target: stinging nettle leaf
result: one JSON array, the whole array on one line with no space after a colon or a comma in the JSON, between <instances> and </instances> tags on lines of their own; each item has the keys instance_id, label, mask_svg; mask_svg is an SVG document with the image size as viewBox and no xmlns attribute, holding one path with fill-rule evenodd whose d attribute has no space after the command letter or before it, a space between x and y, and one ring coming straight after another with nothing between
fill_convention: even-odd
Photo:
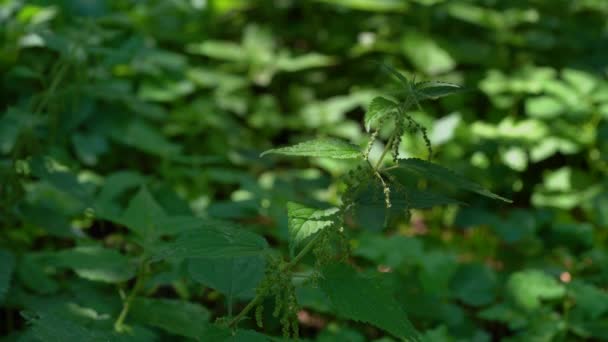
<instances>
[{"instance_id":1,"label":"stinging nettle leaf","mask_svg":"<svg viewBox=\"0 0 608 342\"><path fill-rule=\"evenodd\" d=\"M129 314L129 318L135 321L162 329L172 334L194 338L198 338L205 332L206 328L204 324L210 317L210 313L208 309L198 304L182 300L166 299L155 299L139 297L133 300Z\"/></svg>"},{"instance_id":2,"label":"stinging nettle leaf","mask_svg":"<svg viewBox=\"0 0 608 342\"><path fill-rule=\"evenodd\" d=\"M340 264L336 264L326 267L323 271L323 276L319 282L322 290L329 298L332 305L338 314L347 318L372 324L400 338L410 341L419 341L418 333L409 321L405 312L397 303L388 289L378 279L361 277L353 268Z\"/></svg>"},{"instance_id":3,"label":"stinging nettle leaf","mask_svg":"<svg viewBox=\"0 0 608 342\"><path fill-rule=\"evenodd\" d=\"M461 176L450 170L436 164L416 158L410 158L408 159L403 159L399 161L399 167L416 173L424 178L428 179L447 185L456 187L465 190L476 193L480 195L494 199L500 200L505 202L512 203L512 201L493 193L479 185Z\"/></svg>"},{"instance_id":4,"label":"stinging nettle leaf","mask_svg":"<svg viewBox=\"0 0 608 342\"><path fill-rule=\"evenodd\" d=\"M132 278L135 274L135 267L130 262L128 258L117 251L97 246L81 246L75 248L63 250L53 254L49 255L48 263L55 266L68 268L73 270L76 274L85 279L111 283L123 282Z\"/></svg>"},{"instance_id":5,"label":"stinging nettle leaf","mask_svg":"<svg viewBox=\"0 0 608 342\"><path fill-rule=\"evenodd\" d=\"M222 258L195 258L188 261L188 272L193 279L224 294L228 300L228 303L232 303L234 298L252 298L255 294L255 287L260 282L264 275L265 265L265 258L258 256L252 256L248 257Z\"/></svg>"},{"instance_id":6,"label":"stinging nettle leaf","mask_svg":"<svg viewBox=\"0 0 608 342\"><path fill-rule=\"evenodd\" d=\"M137 194L130 200L126 210L123 213L120 222L128 228L143 237L153 239L158 232L157 232L159 220L165 217L166 215L162 207L155 200L148 190L146 186L142 186Z\"/></svg>"},{"instance_id":7,"label":"stinging nettle leaf","mask_svg":"<svg viewBox=\"0 0 608 342\"><path fill-rule=\"evenodd\" d=\"M361 158L362 156L361 152L358 146L336 138L322 138L304 142L291 146L269 150L264 152L260 155L262 157L268 154L279 154L291 156L321 157L339 159L348 159Z\"/></svg>"},{"instance_id":8,"label":"stinging nettle leaf","mask_svg":"<svg viewBox=\"0 0 608 342\"><path fill-rule=\"evenodd\" d=\"M465 91L464 87L454 84L445 82L435 81L431 81L429 82L423 82L415 84L415 91L418 96L420 100L432 99L436 99Z\"/></svg>"},{"instance_id":9,"label":"stinging nettle leaf","mask_svg":"<svg viewBox=\"0 0 608 342\"><path fill-rule=\"evenodd\" d=\"M259 235L228 223L224 223L220 224L216 222L202 228L187 230L178 235L176 239L168 244L155 255L156 259L171 258L225 258L255 256L263 254L266 250L268 245L265 239Z\"/></svg>"},{"instance_id":10,"label":"stinging nettle leaf","mask_svg":"<svg viewBox=\"0 0 608 342\"><path fill-rule=\"evenodd\" d=\"M380 120L389 114L393 111L397 109L398 104L390 100L383 97L375 97L372 101L365 115L364 121L366 130L369 132L372 124Z\"/></svg>"},{"instance_id":11,"label":"stinging nettle leaf","mask_svg":"<svg viewBox=\"0 0 608 342\"><path fill-rule=\"evenodd\" d=\"M290 253L293 257L296 248L307 238L324 229L334 224L333 217L339 210L338 208L333 208L322 210L307 207L297 203L291 202L287 202L288 214L289 242Z\"/></svg>"}]
</instances>

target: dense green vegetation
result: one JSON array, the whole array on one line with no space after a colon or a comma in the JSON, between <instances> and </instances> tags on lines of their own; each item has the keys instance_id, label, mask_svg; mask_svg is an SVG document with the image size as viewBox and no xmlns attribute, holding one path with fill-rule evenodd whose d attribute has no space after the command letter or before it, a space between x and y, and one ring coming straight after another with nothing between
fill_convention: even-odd
<instances>
[{"instance_id":1,"label":"dense green vegetation","mask_svg":"<svg viewBox=\"0 0 608 342\"><path fill-rule=\"evenodd\" d=\"M147 0L34 1L0 0L0 337L4 341L262 341L296 339L316 341L608 341L608 2L604 0Z\"/></svg>"}]
</instances>

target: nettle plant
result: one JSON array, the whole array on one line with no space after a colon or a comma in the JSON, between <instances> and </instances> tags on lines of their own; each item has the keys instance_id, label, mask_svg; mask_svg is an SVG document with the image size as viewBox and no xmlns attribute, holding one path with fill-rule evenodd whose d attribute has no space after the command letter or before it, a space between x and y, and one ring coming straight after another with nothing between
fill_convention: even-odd
<instances>
[{"instance_id":1,"label":"nettle plant","mask_svg":"<svg viewBox=\"0 0 608 342\"><path fill-rule=\"evenodd\" d=\"M408 217L411 209L428 208L439 205L462 203L444 195L416 188L416 180L437 182L491 198L511 202L495 194L449 170L431 162L432 151L425 127L419 124L409 113L411 108L422 110L420 102L439 98L460 92L464 89L457 85L441 82L419 82L411 81L389 66L381 66L397 79L403 87L395 99L377 97L373 99L365 116L365 126L370 135L369 143L363 148L336 138L323 138L304 142L291 146L267 150L262 156L273 154L289 156L343 159L350 159L358 161L357 165L339 180L342 191L341 202L338 207L319 209L292 202L287 203L290 258L286 260L276 253L259 250L266 258L265 276L256 289L255 296L238 314L220 319L219 324L228 327L235 327L253 311L258 327L262 328L266 298L275 298L272 316L280 320L284 337L299 337L297 318L298 306L293 278L295 270L308 254L314 255L314 266L305 282L319 287L330 301L336 313L343 317L371 324L405 340L418 340L418 335L402 308L393 300L391 292L375 279L359 275L349 264L349 244L345 223L347 216L356 217L357 208L382 207L385 212L383 226L387 226L394 219ZM413 134L420 133L428 150L428 160L413 158L400 158L399 147L403 136L408 133ZM384 149L375 162L370 161L370 151L384 128L390 129ZM260 246L266 246L262 239L250 237Z\"/></svg>"},{"instance_id":2,"label":"nettle plant","mask_svg":"<svg viewBox=\"0 0 608 342\"><path fill-rule=\"evenodd\" d=\"M88 312L78 306L49 302L17 293L11 296L14 306L27 308L23 314L32 326L31 333L45 341L129 340L135 336L146 336L151 332L141 326L151 326L175 335L206 341L264 341L273 338L248 329L254 321L261 328L281 326L284 338L299 336L298 316L299 308L296 286L316 286L328 299L335 314L341 317L371 324L401 339L417 341L418 335L403 309L393 298L392 292L380 278L365 276L350 266L348 227L345 222L359 218L358 213L368 211L385 213L378 217L384 227L409 216L409 210L461 202L417 186L420 180L439 183L476 193L494 199L507 200L430 161L413 158L400 158L399 145L405 133L420 133L425 141L431 158L431 147L424 128L409 113L412 108L420 109L420 102L460 92L462 87L442 82L411 82L390 67L385 67L402 85L402 89L394 99L379 96L373 100L365 116L365 125L370 134L370 142L363 148L335 138L324 138L263 152L262 157L271 154L289 156L350 159L355 167L338 180L342 195L338 207L312 208L296 203L287 203L289 257L285 258L277 248L271 248L264 237L235 223L200 217L171 215L158 203L145 185L145 178L134 172L119 172L107 177L97 193L78 181L76 175L42 157L35 157L28 161L28 174L62 191L77 208L87 208L86 220L107 221L126 228L129 234L117 236L102 243L88 239L77 242L77 246L57 251L28 253L15 269L25 287L37 293L48 294L59 292L59 284L42 270L51 269L58 274L63 270L71 270L79 277L90 281L118 285L121 299L114 308L115 294L90 288L87 293L97 293L95 303L90 304L100 311ZM216 324L207 323L213 314L205 306L192 302L191 282L214 289L226 297L227 316L216 319ZM389 134L384 149L374 163L370 159L372 144L381 137L380 130ZM161 284L171 284L181 299L157 299ZM116 200L139 187L123 209ZM233 311L236 301L251 299L238 313ZM75 292L82 284L71 277ZM300 267L311 261L313 267Z\"/></svg>"}]
</instances>

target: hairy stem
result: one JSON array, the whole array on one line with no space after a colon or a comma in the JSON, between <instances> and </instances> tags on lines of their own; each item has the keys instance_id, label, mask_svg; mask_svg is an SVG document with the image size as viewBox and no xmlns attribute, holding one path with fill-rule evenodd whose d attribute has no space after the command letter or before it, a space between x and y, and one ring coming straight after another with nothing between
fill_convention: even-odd
<instances>
[{"instance_id":1,"label":"hairy stem","mask_svg":"<svg viewBox=\"0 0 608 342\"><path fill-rule=\"evenodd\" d=\"M383 151L381 155L374 168L374 171L378 172L377 171L381 165L386 155L390 149L393 141L395 137L396 136L392 135L391 136L387 142Z\"/></svg>"},{"instance_id":2,"label":"hairy stem","mask_svg":"<svg viewBox=\"0 0 608 342\"><path fill-rule=\"evenodd\" d=\"M123 332L125 329L124 322L127 316L130 309L131 304L133 300L143 286L145 281L146 271L147 264L146 266L145 264L140 266L136 280L135 284L132 289L127 298L123 302L123 306L121 311L117 319L114 324L115 331L119 332Z\"/></svg>"}]
</instances>

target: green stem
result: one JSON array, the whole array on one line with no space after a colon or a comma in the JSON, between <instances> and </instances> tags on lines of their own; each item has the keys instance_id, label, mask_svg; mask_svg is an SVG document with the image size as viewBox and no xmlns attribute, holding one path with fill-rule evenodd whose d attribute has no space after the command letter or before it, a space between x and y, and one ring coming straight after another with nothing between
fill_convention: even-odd
<instances>
[{"instance_id":1,"label":"green stem","mask_svg":"<svg viewBox=\"0 0 608 342\"><path fill-rule=\"evenodd\" d=\"M387 142L383 151L375 167L374 168L375 171L377 171L381 165L382 162L386 155L390 149L393 141L395 137L396 136L392 135L391 136Z\"/></svg>"},{"instance_id":2,"label":"green stem","mask_svg":"<svg viewBox=\"0 0 608 342\"><path fill-rule=\"evenodd\" d=\"M300 262L304 256L308 254L311 251L315 244L320 238L321 234L317 234L290 262L281 267L281 272L285 272L290 270ZM237 323L263 299L266 295L266 293L259 293L248 303L246 307L241 310L233 319L228 322L228 327L234 326Z\"/></svg>"},{"instance_id":3,"label":"green stem","mask_svg":"<svg viewBox=\"0 0 608 342\"><path fill-rule=\"evenodd\" d=\"M125 329L124 322L128 314L132 302L135 297L140 290L144 283L146 271L146 265L141 265L136 280L135 284L132 289L127 298L124 300L122 309L117 319L114 324L115 331L119 332L123 332Z\"/></svg>"}]
</instances>

